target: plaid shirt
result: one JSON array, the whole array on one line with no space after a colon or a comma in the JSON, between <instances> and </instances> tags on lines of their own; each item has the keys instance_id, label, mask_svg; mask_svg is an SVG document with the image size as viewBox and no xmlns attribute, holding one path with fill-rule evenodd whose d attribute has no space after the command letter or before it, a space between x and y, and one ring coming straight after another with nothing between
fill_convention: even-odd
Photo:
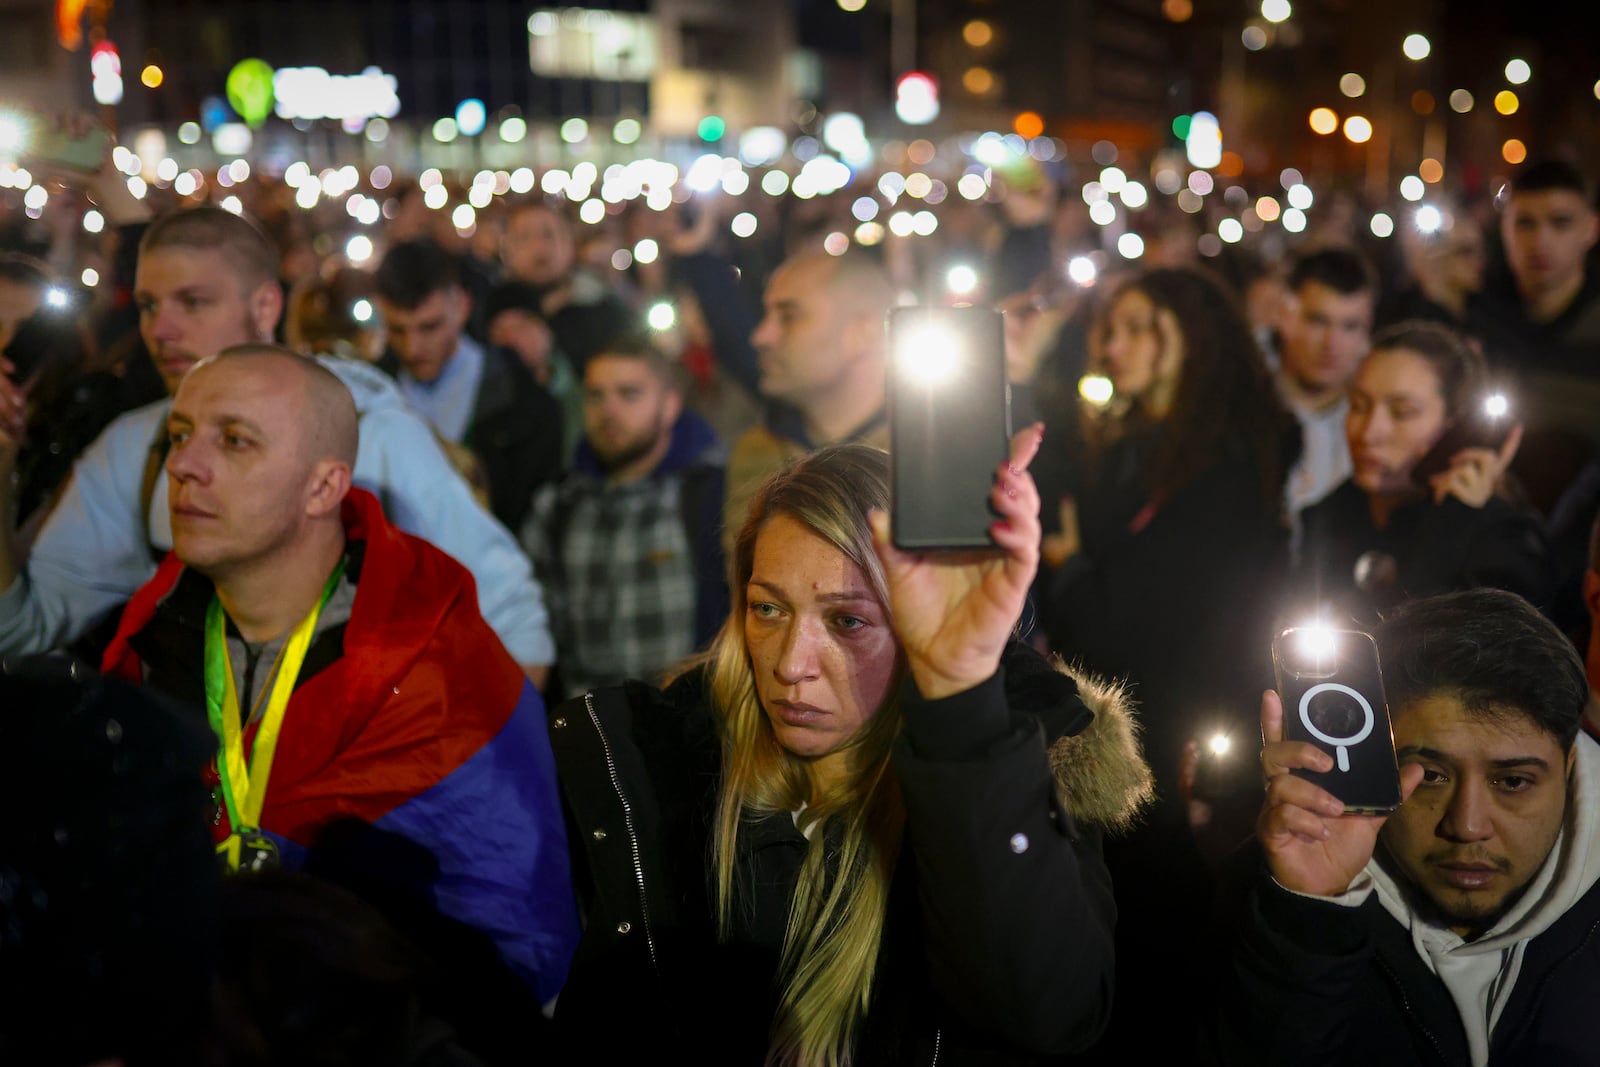
<instances>
[{"instance_id":1,"label":"plaid shirt","mask_svg":"<svg viewBox=\"0 0 1600 1067\"><path fill-rule=\"evenodd\" d=\"M545 591L557 644L557 661L566 693L576 693L633 678L652 680L694 650L697 587L690 539L679 498L684 478L681 471L615 486L591 475L578 472L537 492L521 538Z\"/></svg>"}]
</instances>

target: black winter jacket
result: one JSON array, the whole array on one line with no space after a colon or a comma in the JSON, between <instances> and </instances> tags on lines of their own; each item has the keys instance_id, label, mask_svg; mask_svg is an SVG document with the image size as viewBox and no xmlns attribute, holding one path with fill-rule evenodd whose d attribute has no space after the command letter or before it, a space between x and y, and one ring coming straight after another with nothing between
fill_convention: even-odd
<instances>
[{"instance_id":1,"label":"black winter jacket","mask_svg":"<svg viewBox=\"0 0 1600 1067\"><path fill-rule=\"evenodd\" d=\"M892 755L907 814L905 841L891 892L871 1004L855 1049L857 1063L1034 1063L1084 1048L1098 1037L1110 1006L1114 904L1100 849L1102 830L1123 824L1148 795L1149 781L1119 695L1086 687L1091 713L1071 680L1024 646L1013 644L994 679L952 698L924 702L908 681L900 699L906 725ZM786 812L761 820L741 835L738 875L758 899L755 915L730 942L717 938L709 879L710 833L720 768L718 740L702 675L691 673L663 692L636 683L566 702L551 712L551 735L566 801L587 927L555 1017L573 1052L600 1062L662 1061L684 1054L701 1063L760 1063L776 1003L775 979L787 905L806 844Z\"/></svg>"},{"instance_id":2,"label":"black winter jacket","mask_svg":"<svg viewBox=\"0 0 1600 1067\"><path fill-rule=\"evenodd\" d=\"M1243 897L1231 954L1219 954L1215 1031L1208 1036L1208 1061L1233 1067L1292 1065L1299 1067L1466 1067L1470 1062L1467 1039L1451 996L1414 947L1410 934L1380 904L1375 894L1357 909L1301 897L1279 888L1261 866ZM1596 1040L1594 1012L1600 1001L1600 887L1598 883L1548 929L1527 944L1520 972L1490 1042L1490 1067L1551 1067L1600 1063L1600 1040Z\"/></svg>"}]
</instances>

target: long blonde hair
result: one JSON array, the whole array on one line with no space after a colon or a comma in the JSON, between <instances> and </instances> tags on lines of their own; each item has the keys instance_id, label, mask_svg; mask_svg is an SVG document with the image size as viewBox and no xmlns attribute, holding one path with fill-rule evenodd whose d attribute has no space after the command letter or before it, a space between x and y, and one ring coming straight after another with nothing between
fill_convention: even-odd
<instances>
[{"instance_id":1,"label":"long blonde hair","mask_svg":"<svg viewBox=\"0 0 1600 1067\"><path fill-rule=\"evenodd\" d=\"M888 605L887 586L866 519L867 509L889 507L888 455L867 445L832 446L802 458L768 481L757 494L736 543L731 578L732 612L708 651L711 693L722 731L722 774L712 844L719 932L730 937L736 909L752 905L738 898L735 871L737 837L747 821L804 808L799 818L809 840L788 920L779 969L779 1004L770 1033L767 1063L799 1067L847 1064L871 993L886 908L904 821L897 783L889 768L890 749L901 723L894 695L903 669L897 664L885 703L850 744L855 757L844 781L829 787L813 780L807 762L786 751L777 741L758 698L745 636L746 587L752 573L755 542L765 523L776 514L790 515L845 554L866 576L881 604Z\"/></svg>"}]
</instances>

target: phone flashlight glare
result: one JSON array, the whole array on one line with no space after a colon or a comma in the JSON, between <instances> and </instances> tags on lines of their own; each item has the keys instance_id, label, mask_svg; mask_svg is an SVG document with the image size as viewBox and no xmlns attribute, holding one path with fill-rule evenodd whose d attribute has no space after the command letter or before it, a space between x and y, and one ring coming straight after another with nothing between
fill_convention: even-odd
<instances>
[{"instance_id":1,"label":"phone flashlight glare","mask_svg":"<svg viewBox=\"0 0 1600 1067\"><path fill-rule=\"evenodd\" d=\"M1079 382L1078 389L1080 396L1089 403L1097 407L1106 407L1114 397L1114 385L1110 378L1100 375L1090 374L1082 377Z\"/></svg>"},{"instance_id":2,"label":"phone flashlight glare","mask_svg":"<svg viewBox=\"0 0 1600 1067\"><path fill-rule=\"evenodd\" d=\"M1495 419L1503 418L1509 413L1510 405L1508 398L1502 393L1494 393L1485 398L1483 405L1484 414L1490 418Z\"/></svg>"},{"instance_id":3,"label":"phone flashlight glare","mask_svg":"<svg viewBox=\"0 0 1600 1067\"><path fill-rule=\"evenodd\" d=\"M913 331L904 336L900 343L896 357L903 372L909 377L931 386L947 383L954 377L959 361L958 341L949 334L930 325Z\"/></svg>"},{"instance_id":4,"label":"phone flashlight glare","mask_svg":"<svg viewBox=\"0 0 1600 1067\"><path fill-rule=\"evenodd\" d=\"M0 112L0 153L18 153L25 147L27 139L27 126L20 117L12 113Z\"/></svg>"},{"instance_id":5,"label":"phone flashlight glare","mask_svg":"<svg viewBox=\"0 0 1600 1067\"><path fill-rule=\"evenodd\" d=\"M1327 627L1317 624L1311 624L1296 628L1298 650L1309 663L1320 666L1337 654L1337 639L1333 631Z\"/></svg>"},{"instance_id":6,"label":"phone flashlight glare","mask_svg":"<svg viewBox=\"0 0 1600 1067\"><path fill-rule=\"evenodd\" d=\"M66 291L58 286L52 286L46 289L44 300L48 307L58 310L66 308L69 303L69 297Z\"/></svg>"},{"instance_id":7,"label":"phone flashlight glare","mask_svg":"<svg viewBox=\"0 0 1600 1067\"><path fill-rule=\"evenodd\" d=\"M1227 755L1231 747L1230 737L1223 733L1216 733L1210 739L1208 745L1214 756L1221 757Z\"/></svg>"},{"instance_id":8,"label":"phone flashlight glare","mask_svg":"<svg viewBox=\"0 0 1600 1067\"><path fill-rule=\"evenodd\" d=\"M651 306L647 313L647 321L649 326L658 331L670 330L676 324L676 315L674 307L670 303L660 302Z\"/></svg>"}]
</instances>

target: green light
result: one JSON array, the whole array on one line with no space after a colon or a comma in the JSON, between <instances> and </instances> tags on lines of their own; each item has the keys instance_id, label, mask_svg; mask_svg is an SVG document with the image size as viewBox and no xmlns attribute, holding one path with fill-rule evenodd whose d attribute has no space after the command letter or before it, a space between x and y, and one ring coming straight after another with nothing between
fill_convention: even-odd
<instances>
[{"instance_id":1,"label":"green light","mask_svg":"<svg viewBox=\"0 0 1600 1067\"><path fill-rule=\"evenodd\" d=\"M702 119L698 125L697 133L701 140L710 143L720 141L726 133L726 122L720 117L713 114Z\"/></svg>"},{"instance_id":2,"label":"green light","mask_svg":"<svg viewBox=\"0 0 1600 1067\"><path fill-rule=\"evenodd\" d=\"M1184 114L1174 118L1171 125L1172 130L1176 138L1187 141L1191 127L1192 115Z\"/></svg>"}]
</instances>

